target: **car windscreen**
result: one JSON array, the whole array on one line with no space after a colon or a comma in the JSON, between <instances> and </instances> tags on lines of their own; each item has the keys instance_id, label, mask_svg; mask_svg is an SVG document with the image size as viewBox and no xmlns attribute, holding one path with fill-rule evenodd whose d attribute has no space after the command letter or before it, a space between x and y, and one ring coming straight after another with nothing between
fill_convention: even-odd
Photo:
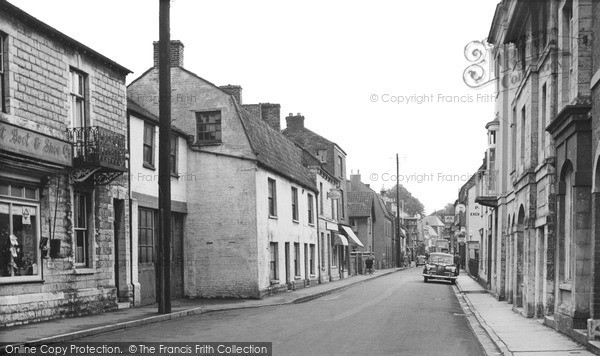
<instances>
[{"instance_id":1,"label":"car windscreen","mask_svg":"<svg viewBox=\"0 0 600 356\"><path fill-rule=\"evenodd\" d=\"M453 259L452 256L432 255L431 257L430 255L429 261L430 263L441 264L451 264L453 263Z\"/></svg>"}]
</instances>

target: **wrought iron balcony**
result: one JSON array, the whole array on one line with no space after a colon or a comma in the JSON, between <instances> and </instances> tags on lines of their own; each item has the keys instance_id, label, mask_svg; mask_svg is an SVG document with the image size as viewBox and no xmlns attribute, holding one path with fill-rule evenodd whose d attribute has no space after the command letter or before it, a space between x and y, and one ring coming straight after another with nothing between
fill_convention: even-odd
<instances>
[{"instance_id":1,"label":"wrought iron balcony","mask_svg":"<svg viewBox=\"0 0 600 356\"><path fill-rule=\"evenodd\" d=\"M127 172L127 150L126 139L124 135L109 130L98 126L85 127L73 128L68 130L70 140L73 144L73 162L74 168L88 168L86 169L100 168L104 171L109 172Z\"/></svg>"}]
</instances>

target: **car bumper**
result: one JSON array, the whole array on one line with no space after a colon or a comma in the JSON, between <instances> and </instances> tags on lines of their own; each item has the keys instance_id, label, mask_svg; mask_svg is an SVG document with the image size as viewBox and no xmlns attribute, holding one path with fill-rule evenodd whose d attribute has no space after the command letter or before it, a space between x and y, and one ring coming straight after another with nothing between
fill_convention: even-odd
<instances>
[{"instance_id":1,"label":"car bumper","mask_svg":"<svg viewBox=\"0 0 600 356\"><path fill-rule=\"evenodd\" d=\"M452 280L456 280L458 276L452 275L438 275L422 273L423 277L426 277L430 279L435 279Z\"/></svg>"}]
</instances>

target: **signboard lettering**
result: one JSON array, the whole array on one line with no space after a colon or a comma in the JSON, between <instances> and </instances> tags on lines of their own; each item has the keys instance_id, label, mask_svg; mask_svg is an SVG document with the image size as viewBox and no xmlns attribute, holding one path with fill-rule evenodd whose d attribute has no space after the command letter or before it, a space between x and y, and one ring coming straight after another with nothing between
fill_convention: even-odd
<instances>
[{"instance_id":1,"label":"signboard lettering","mask_svg":"<svg viewBox=\"0 0 600 356\"><path fill-rule=\"evenodd\" d=\"M64 166L72 166L72 144L62 140L48 136L4 122L0 122L0 150L6 151L37 159L60 164Z\"/></svg>"}]
</instances>

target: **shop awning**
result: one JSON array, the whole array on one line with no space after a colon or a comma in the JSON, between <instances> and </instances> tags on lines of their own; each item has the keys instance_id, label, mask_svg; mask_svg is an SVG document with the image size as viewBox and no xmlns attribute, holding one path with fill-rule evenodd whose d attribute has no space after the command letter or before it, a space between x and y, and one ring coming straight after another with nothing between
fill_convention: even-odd
<instances>
[{"instance_id":1,"label":"shop awning","mask_svg":"<svg viewBox=\"0 0 600 356\"><path fill-rule=\"evenodd\" d=\"M344 231L352 241L355 244L361 247L364 247L360 240L353 231L350 227L344 226L342 224L342 228Z\"/></svg>"},{"instance_id":2,"label":"shop awning","mask_svg":"<svg viewBox=\"0 0 600 356\"><path fill-rule=\"evenodd\" d=\"M339 245L348 246L348 241L345 236L344 236L340 234L336 234L336 236L334 242L335 245Z\"/></svg>"}]
</instances>

